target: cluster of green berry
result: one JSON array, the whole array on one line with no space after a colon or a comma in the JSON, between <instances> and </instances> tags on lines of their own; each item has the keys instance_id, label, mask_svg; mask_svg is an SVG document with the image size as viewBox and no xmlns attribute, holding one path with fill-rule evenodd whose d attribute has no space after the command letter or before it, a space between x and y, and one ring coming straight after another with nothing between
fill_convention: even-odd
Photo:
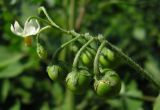
<instances>
[{"instance_id":1,"label":"cluster of green berry","mask_svg":"<svg viewBox=\"0 0 160 110\"><path fill-rule=\"evenodd\" d=\"M93 87L89 85L94 85L94 89L96 93L100 96L104 96L111 97L115 96L120 92L121 86L121 81L119 76L114 70L110 69L109 70L111 63L113 63L114 62L115 54L109 49L104 46L99 49L100 46L96 46L98 47L96 48L89 44L96 42L91 42L95 40L90 40L87 42L84 43L86 44L79 47L76 45L72 46L77 48L74 48L75 57L73 63L73 65L71 69L67 69L69 68L64 62L57 60L57 53L59 53L63 48L57 50L54 60L56 62L53 64L48 66L47 69L48 76L53 80L58 80L65 81L67 88L74 92L75 93L79 94L84 93L89 87ZM41 45L37 45L37 52L40 58L41 58L46 56L46 52ZM98 56L98 62L95 61L97 54ZM98 49L100 53L98 54ZM95 69L90 69L93 67ZM73 52L72 48L71 51ZM98 69L98 71L95 70ZM67 45L69 44L68 42Z\"/></svg>"}]
</instances>

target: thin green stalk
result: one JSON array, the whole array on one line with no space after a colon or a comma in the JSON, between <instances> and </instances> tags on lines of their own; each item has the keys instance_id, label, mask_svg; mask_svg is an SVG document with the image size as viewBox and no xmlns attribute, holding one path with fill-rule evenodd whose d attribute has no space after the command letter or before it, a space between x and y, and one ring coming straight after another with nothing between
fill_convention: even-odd
<instances>
[{"instance_id":1,"label":"thin green stalk","mask_svg":"<svg viewBox=\"0 0 160 110\"><path fill-rule=\"evenodd\" d=\"M36 38L36 42L38 45L39 41L39 38L40 34L37 34Z\"/></svg>"},{"instance_id":2,"label":"thin green stalk","mask_svg":"<svg viewBox=\"0 0 160 110\"><path fill-rule=\"evenodd\" d=\"M103 48L106 44L106 42L104 40L99 47L96 54L94 61L94 73L98 79L99 75L100 77L99 66L99 57L101 52Z\"/></svg>"},{"instance_id":3,"label":"thin green stalk","mask_svg":"<svg viewBox=\"0 0 160 110\"><path fill-rule=\"evenodd\" d=\"M42 11L44 13L48 20L50 25L57 29L58 29L65 33L67 33L69 32L63 29L55 23L53 21L48 14L45 8L43 7L41 7L38 9L40 13Z\"/></svg>"},{"instance_id":4,"label":"thin green stalk","mask_svg":"<svg viewBox=\"0 0 160 110\"><path fill-rule=\"evenodd\" d=\"M95 40L95 38L91 38L85 45L83 45L77 53L74 59L73 64L73 70L78 68L78 64L79 58L81 54L88 45Z\"/></svg>"},{"instance_id":5,"label":"thin green stalk","mask_svg":"<svg viewBox=\"0 0 160 110\"><path fill-rule=\"evenodd\" d=\"M149 73L146 71L139 65L135 62L128 56L124 53L118 48L106 40L106 45L119 55L120 57L124 59L124 62L125 60L127 64L128 64L138 72L143 75L147 77L146 78L152 82L160 89L160 77L153 74ZM67 34L72 35L75 37L77 36L73 34L75 33L72 33L72 31L68 31L64 29L61 28L53 22L46 11L44 7L42 7L41 6L40 11L43 11L46 16L47 17L49 21L51 26L53 26L53 27L58 29L62 32ZM83 37L89 40L90 41L93 37L86 36L82 34L81 33L81 37ZM75 65L72 67L77 67L77 64L79 56L77 56L76 59L73 64ZM98 40L101 42L104 40L100 39ZM47 22L44 20L42 20L48 24L48 20Z\"/></svg>"},{"instance_id":6,"label":"thin green stalk","mask_svg":"<svg viewBox=\"0 0 160 110\"><path fill-rule=\"evenodd\" d=\"M149 96L136 96L129 94L131 95L125 94L126 97L132 99L144 101L151 102L155 102L156 98L157 97ZM120 95L123 96L123 95L124 94Z\"/></svg>"},{"instance_id":7,"label":"thin green stalk","mask_svg":"<svg viewBox=\"0 0 160 110\"><path fill-rule=\"evenodd\" d=\"M70 15L69 16L69 27L70 29L74 28L74 18L75 4L75 0L70 0L70 5L69 9L70 7L69 12Z\"/></svg>"},{"instance_id":8,"label":"thin green stalk","mask_svg":"<svg viewBox=\"0 0 160 110\"><path fill-rule=\"evenodd\" d=\"M69 41L61 45L56 51L56 53L55 51L51 61L53 61L54 58L56 60L59 52L63 49L70 44L74 42L80 38L80 36L78 36Z\"/></svg>"},{"instance_id":9,"label":"thin green stalk","mask_svg":"<svg viewBox=\"0 0 160 110\"><path fill-rule=\"evenodd\" d=\"M49 26L50 24L51 23L46 20L36 16L32 16L28 18L28 20L35 19L36 19L40 21L48 24Z\"/></svg>"},{"instance_id":10,"label":"thin green stalk","mask_svg":"<svg viewBox=\"0 0 160 110\"><path fill-rule=\"evenodd\" d=\"M44 31L52 27L50 26L46 26L42 28L41 28L38 33L39 34Z\"/></svg>"},{"instance_id":11,"label":"thin green stalk","mask_svg":"<svg viewBox=\"0 0 160 110\"><path fill-rule=\"evenodd\" d=\"M41 7L38 9L40 14L41 10L46 16L49 21L54 27L59 28L61 28L55 23L54 23L48 14L45 8L43 7Z\"/></svg>"}]
</instances>

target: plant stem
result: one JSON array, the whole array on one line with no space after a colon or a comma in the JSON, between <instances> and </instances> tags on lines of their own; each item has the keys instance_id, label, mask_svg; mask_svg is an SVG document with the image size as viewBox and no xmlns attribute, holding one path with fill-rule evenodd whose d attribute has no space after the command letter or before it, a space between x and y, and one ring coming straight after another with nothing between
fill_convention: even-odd
<instances>
[{"instance_id":1,"label":"plant stem","mask_svg":"<svg viewBox=\"0 0 160 110\"><path fill-rule=\"evenodd\" d=\"M54 27L59 28L59 26L55 23L54 23L48 14L45 8L44 7L40 7L39 10L39 12L43 11L43 12L46 16L49 21Z\"/></svg>"},{"instance_id":2,"label":"plant stem","mask_svg":"<svg viewBox=\"0 0 160 110\"><path fill-rule=\"evenodd\" d=\"M75 0L70 0L69 14L69 26L70 30L72 28L74 28L74 18L75 4Z\"/></svg>"},{"instance_id":3,"label":"plant stem","mask_svg":"<svg viewBox=\"0 0 160 110\"><path fill-rule=\"evenodd\" d=\"M85 45L83 45L77 53L74 59L73 64L73 70L77 69L78 68L78 64L79 58L82 52L91 42L95 40L95 38L90 39Z\"/></svg>"},{"instance_id":4,"label":"plant stem","mask_svg":"<svg viewBox=\"0 0 160 110\"><path fill-rule=\"evenodd\" d=\"M64 105L62 106L62 110L75 110L74 100L74 96L72 92L68 89L66 89L65 94Z\"/></svg>"},{"instance_id":5,"label":"plant stem","mask_svg":"<svg viewBox=\"0 0 160 110\"><path fill-rule=\"evenodd\" d=\"M153 74L146 72L148 71L146 71L139 65L135 62L128 56L124 53L117 47L112 44L108 41L106 39L106 45L110 47L108 48L110 48L122 58L124 59L124 61L137 71L139 73L145 76L146 76L146 78L155 84L158 88L159 90L160 88L160 77L152 73ZM73 34L75 33L72 33L72 31L68 31L60 27L53 22L46 11L44 7L41 7L40 10L41 12L42 10L48 19L50 23L50 25L54 27L55 28L56 28L64 33L71 35L73 35L74 38L75 37L77 36ZM78 59L80 54L78 55L77 55L75 60L74 61L73 65L75 65L72 67L77 67ZM85 34L81 34L81 37L83 37L88 40L90 41L93 37L91 36L85 36ZM103 39L99 39L100 42L104 41ZM45 20L44 21L48 24ZM80 53L82 52L77 52ZM76 34L78 34L77 32Z\"/></svg>"},{"instance_id":6,"label":"plant stem","mask_svg":"<svg viewBox=\"0 0 160 110\"><path fill-rule=\"evenodd\" d=\"M68 110L75 110L75 99L74 95L71 91L67 89L66 93L66 97L65 97ZM75 0L70 0L70 4L71 4L69 8L70 8L71 14L69 15L69 19L68 19L70 24L68 26L69 29L74 28L73 25L74 27L74 12L75 8L74 10L75 6L74 7L75 3ZM64 33L68 33L70 32L63 30L61 27L61 29ZM67 108L63 109L66 110L66 109Z\"/></svg>"},{"instance_id":7,"label":"plant stem","mask_svg":"<svg viewBox=\"0 0 160 110\"><path fill-rule=\"evenodd\" d=\"M57 56L59 52L63 49L64 49L64 47L68 46L70 44L80 38L80 36L78 36L69 41L60 46L56 51L56 53L55 51L51 61L53 61L53 59L57 60Z\"/></svg>"},{"instance_id":8,"label":"plant stem","mask_svg":"<svg viewBox=\"0 0 160 110\"><path fill-rule=\"evenodd\" d=\"M41 28L38 33L39 34L47 29L51 28L51 26L46 26L42 28Z\"/></svg>"},{"instance_id":9,"label":"plant stem","mask_svg":"<svg viewBox=\"0 0 160 110\"><path fill-rule=\"evenodd\" d=\"M67 33L69 32L61 28L60 26L59 26L57 24L53 22L53 21L48 14L45 8L44 7L41 7L38 9L40 13L42 11L45 15L46 16L49 22L46 22L46 20L43 20L44 19L38 18L37 16L36 19L42 20L41 21L48 23L55 28L61 30L62 32ZM35 17L34 18L35 18Z\"/></svg>"},{"instance_id":10,"label":"plant stem","mask_svg":"<svg viewBox=\"0 0 160 110\"><path fill-rule=\"evenodd\" d=\"M99 66L99 57L101 52L103 48L106 44L106 42L104 40L99 47L96 54L94 61L94 73L98 79L99 75L100 77Z\"/></svg>"},{"instance_id":11,"label":"plant stem","mask_svg":"<svg viewBox=\"0 0 160 110\"><path fill-rule=\"evenodd\" d=\"M157 99L155 97L151 96L139 96L129 95L125 94L125 96L132 99L145 101L149 102L153 102ZM122 95L123 97L123 94Z\"/></svg>"},{"instance_id":12,"label":"plant stem","mask_svg":"<svg viewBox=\"0 0 160 110\"><path fill-rule=\"evenodd\" d=\"M148 80L152 81L160 90L160 82L159 77L155 77L154 75L149 73L146 71L138 64L125 54L118 48L106 40L106 42L107 46L108 46L122 58L124 59L124 61L137 71L137 72L142 74L143 75L147 78L148 78Z\"/></svg>"}]
</instances>

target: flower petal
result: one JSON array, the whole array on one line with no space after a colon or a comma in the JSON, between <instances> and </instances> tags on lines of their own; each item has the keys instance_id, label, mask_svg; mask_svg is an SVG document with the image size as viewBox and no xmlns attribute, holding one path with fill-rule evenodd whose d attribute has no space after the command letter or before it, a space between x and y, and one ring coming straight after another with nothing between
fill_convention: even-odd
<instances>
[{"instance_id":1,"label":"flower petal","mask_svg":"<svg viewBox=\"0 0 160 110\"><path fill-rule=\"evenodd\" d=\"M17 21L15 21L14 26L15 31L19 33L23 33L23 29L22 28Z\"/></svg>"},{"instance_id":2,"label":"flower petal","mask_svg":"<svg viewBox=\"0 0 160 110\"><path fill-rule=\"evenodd\" d=\"M24 34L25 36L29 36L37 34L37 33L34 32L36 31L35 27L31 26L29 27L24 31L25 33Z\"/></svg>"},{"instance_id":3,"label":"flower petal","mask_svg":"<svg viewBox=\"0 0 160 110\"><path fill-rule=\"evenodd\" d=\"M10 28L13 33L15 33L15 30L12 24L11 23L11 27Z\"/></svg>"},{"instance_id":4,"label":"flower petal","mask_svg":"<svg viewBox=\"0 0 160 110\"><path fill-rule=\"evenodd\" d=\"M24 27L24 33L23 33L25 36L36 35L38 32L40 28L40 26L37 20L33 20L33 19L29 21L27 20Z\"/></svg>"},{"instance_id":5,"label":"flower petal","mask_svg":"<svg viewBox=\"0 0 160 110\"><path fill-rule=\"evenodd\" d=\"M21 36L23 32L23 30L17 21L16 20L13 27L12 23L10 28L13 33L19 36Z\"/></svg>"},{"instance_id":6,"label":"flower petal","mask_svg":"<svg viewBox=\"0 0 160 110\"><path fill-rule=\"evenodd\" d=\"M38 21L36 19L36 25L35 23L36 29L36 33L38 33L40 29L40 26Z\"/></svg>"}]
</instances>

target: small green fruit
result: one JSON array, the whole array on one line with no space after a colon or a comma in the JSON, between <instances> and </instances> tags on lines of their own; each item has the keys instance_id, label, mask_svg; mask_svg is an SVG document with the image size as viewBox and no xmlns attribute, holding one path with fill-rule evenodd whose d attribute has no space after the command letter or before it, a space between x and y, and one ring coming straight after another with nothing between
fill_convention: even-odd
<instances>
[{"instance_id":1,"label":"small green fruit","mask_svg":"<svg viewBox=\"0 0 160 110\"><path fill-rule=\"evenodd\" d=\"M47 69L48 76L53 80L62 79L63 78L65 74L62 67L58 65L51 65L53 66L48 66Z\"/></svg>"},{"instance_id":2,"label":"small green fruit","mask_svg":"<svg viewBox=\"0 0 160 110\"><path fill-rule=\"evenodd\" d=\"M73 71L69 73L66 79L66 84L69 89L76 93L81 93L85 91L88 87L88 86L90 83L92 77L90 73L86 70L79 70L77 71Z\"/></svg>"},{"instance_id":3,"label":"small green fruit","mask_svg":"<svg viewBox=\"0 0 160 110\"><path fill-rule=\"evenodd\" d=\"M87 52L89 51L84 51L81 55L81 59L83 64L86 65L90 65L91 60L92 56L91 53Z\"/></svg>"},{"instance_id":4,"label":"small green fruit","mask_svg":"<svg viewBox=\"0 0 160 110\"><path fill-rule=\"evenodd\" d=\"M87 50L83 50L85 51L81 54L81 59L82 63L86 66L89 66L93 64L94 56L96 54L95 50L91 49L92 48L87 48Z\"/></svg>"},{"instance_id":5,"label":"small green fruit","mask_svg":"<svg viewBox=\"0 0 160 110\"><path fill-rule=\"evenodd\" d=\"M43 46L39 43L37 43L37 53L39 57L39 58L43 59L47 58L48 55L47 52Z\"/></svg>"},{"instance_id":6,"label":"small green fruit","mask_svg":"<svg viewBox=\"0 0 160 110\"><path fill-rule=\"evenodd\" d=\"M110 49L104 48L103 48L100 56L99 59L100 64L104 67L108 67L111 61L112 62L114 59L114 54Z\"/></svg>"},{"instance_id":7,"label":"small green fruit","mask_svg":"<svg viewBox=\"0 0 160 110\"><path fill-rule=\"evenodd\" d=\"M108 70L105 70L103 74L105 75L99 80L96 80L94 84L94 88L97 94L100 96L112 97L118 95L120 91L121 87L121 82L120 78L117 73L113 72L115 71L110 70L106 69Z\"/></svg>"}]
</instances>

